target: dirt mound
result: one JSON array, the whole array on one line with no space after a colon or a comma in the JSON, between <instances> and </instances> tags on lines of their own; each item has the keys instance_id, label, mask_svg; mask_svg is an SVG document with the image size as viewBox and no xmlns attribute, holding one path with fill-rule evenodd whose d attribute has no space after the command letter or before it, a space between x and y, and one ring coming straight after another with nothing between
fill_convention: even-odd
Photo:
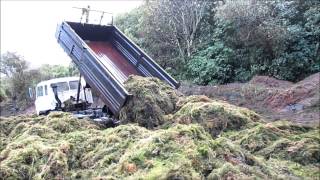
<instances>
[{"instance_id":1,"label":"dirt mound","mask_svg":"<svg viewBox=\"0 0 320 180\"><path fill-rule=\"evenodd\" d=\"M70 114L56 113L48 116L22 116L0 119L1 129L5 132L0 136L7 142L1 147L0 160L0 176L5 179L128 179L210 179L237 178L244 179L257 178L266 179L310 177L317 177L317 168L313 165L319 162L311 157L303 165L297 160L298 164L269 156L269 160L253 154L235 140L226 136L214 139L200 126L196 124L185 125L175 124L165 129L151 130L133 124L121 125L115 128L103 129L87 120L76 120ZM301 129L290 126L290 134L311 133L314 129ZM285 129L286 126L277 126L278 129ZM239 131L228 131L230 135ZM64 125L67 120L68 128ZM310 153L305 150L303 154Z\"/></svg>"},{"instance_id":2,"label":"dirt mound","mask_svg":"<svg viewBox=\"0 0 320 180\"><path fill-rule=\"evenodd\" d=\"M156 78L152 78L148 77L146 78L138 76L130 76L128 80L125 83L125 87L133 96L120 111L120 121L125 124L131 122L137 122L140 126L147 127L151 129L160 125L164 123L164 115L170 114L175 111L176 107L176 102L178 101L180 94L175 90L171 87L160 80Z\"/></svg>"},{"instance_id":3,"label":"dirt mound","mask_svg":"<svg viewBox=\"0 0 320 180\"><path fill-rule=\"evenodd\" d=\"M273 78L262 76L257 76L247 83L233 83L224 85L210 86L198 86L183 84L179 90L186 95L205 95L211 98L226 101L234 105L248 108L257 112L266 120L271 121L285 119L293 122L311 125L309 126L319 125L320 89L319 79L320 73L317 73L295 84L285 81L277 80Z\"/></svg>"},{"instance_id":4,"label":"dirt mound","mask_svg":"<svg viewBox=\"0 0 320 180\"><path fill-rule=\"evenodd\" d=\"M267 99L266 98L266 103L270 106L275 109L282 110L287 106L292 106L296 104L302 105L301 106L301 108L315 106L319 106L320 90L320 73L317 73L301 81L282 91L280 91Z\"/></svg>"},{"instance_id":5,"label":"dirt mound","mask_svg":"<svg viewBox=\"0 0 320 180\"><path fill-rule=\"evenodd\" d=\"M293 83L288 81L280 80L278 80L278 79L266 76L254 76L249 82L249 84L257 85L265 87L287 88L290 87Z\"/></svg>"}]
</instances>

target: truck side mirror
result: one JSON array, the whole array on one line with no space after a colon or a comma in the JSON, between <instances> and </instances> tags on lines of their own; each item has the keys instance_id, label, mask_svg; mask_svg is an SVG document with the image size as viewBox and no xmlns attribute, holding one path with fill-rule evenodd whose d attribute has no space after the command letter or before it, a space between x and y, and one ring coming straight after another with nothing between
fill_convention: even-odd
<instances>
[{"instance_id":1,"label":"truck side mirror","mask_svg":"<svg viewBox=\"0 0 320 180\"><path fill-rule=\"evenodd\" d=\"M33 95L33 88L29 87L28 90L29 96L32 100L34 96Z\"/></svg>"}]
</instances>

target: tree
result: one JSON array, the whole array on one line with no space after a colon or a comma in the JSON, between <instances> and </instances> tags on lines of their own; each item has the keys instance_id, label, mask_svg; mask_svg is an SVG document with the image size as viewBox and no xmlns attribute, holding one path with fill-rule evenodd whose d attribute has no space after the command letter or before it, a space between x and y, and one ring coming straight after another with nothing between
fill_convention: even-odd
<instances>
[{"instance_id":1,"label":"tree","mask_svg":"<svg viewBox=\"0 0 320 180\"><path fill-rule=\"evenodd\" d=\"M24 59L24 58L16 53L11 52L7 52L7 53L1 55L1 73L5 75L5 77L1 77L6 79L7 83L6 90L4 90L9 97L19 102L19 105L24 105L27 103L28 99L27 88L28 88L30 84L30 80L26 72L28 68L28 63ZM3 81L2 80L1 84L5 82Z\"/></svg>"},{"instance_id":2,"label":"tree","mask_svg":"<svg viewBox=\"0 0 320 180\"><path fill-rule=\"evenodd\" d=\"M68 67L60 65L53 65L45 64L43 65L38 69L40 74L40 81L47 80L54 78L57 78L71 76L75 76L79 75L79 72L76 66L72 63L70 63Z\"/></svg>"},{"instance_id":3,"label":"tree","mask_svg":"<svg viewBox=\"0 0 320 180\"><path fill-rule=\"evenodd\" d=\"M235 51L238 62L238 67L250 72L248 76L243 76L243 72L236 76L248 77L241 80L247 80L256 74L272 76L283 80L298 81L313 73L318 71L316 64L317 44L319 40L315 26L313 25L317 20L317 13L311 9L319 9L319 1L308 1L294 0L290 1L284 0L273 1L261 0L226 0L224 4L218 8L216 15L218 22L230 23L232 30L225 34L221 40ZM313 11L312 15L307 11ZM310 23L311 28L307 28ZM313 32L308 32L310 30Z\"/></svg>"},{"instance_id":4,"label":"tree","mask_svg":"<svg viewBox=\"0 0 320 180\"><path fill-rule=\"evenodd\" d=\"M213 7L214 1L210 0L178 0L174 1L170 0L161 0L159 1L152 1L148 3L148 17L150 25L153 31L159 35L157 36L161 36L164 41L164 43L173 45L173 46L178 48L180 56L184 58L186 57L190 57L194 50L194 45L195 39L199 30L199 26L205 15L206 10Z\"/></svg>"},{"instance_id":5,"label":"tree","mask_svg":"<svg viewBox=\"0 0 320 180\"><path fill-rule=\"evenodd\" d=\"M67 67L68 69L68 75L71 76L79 76L80 74L78 67L74 64L76 63L70 62L69 66Z\"/></svg>"},{"instance_id":6,"label":"tree","mask_svg":"<svg viewBox=\"0 0 320 180\"><path fill-rule=\"evenodd\" d=\"M149 24L148 14L150 13L146 5L142 5L142 6L130 12L116 17L115 20L115 24L132 40L140 47L145 51L146 51L148 55L155 59L162 67L166 68L170 67L174 69L178 69L179 65L178 66L179 53L176 46L174 44L166 43L166 36L161 36L155 31L153 26Z\"/></svg>"},{"instance_id":7,"label":"tree","mask_svg":"<svg viewBox=\"0 0 320 180\"><path fill-rule=\"evenodd\" d=\"M215 5L215 1L209 0L180 0L176 1L168 0L162 0L158 1L147 1L145 4L129 13L116 17L115 24L131 39L141 47L163 67L175 76L179 76L179 72L183 69L184 64L191 56L203 41L207 41L209 37L201 37L200 34L202 31L201 25L205 27L206 21L211 20L212 11Z\"/></svg>"},{"instance_id":8,"label":"tree","mask_svg":"<svg viewBox=\"0 0 320 180\"><path fill-rule=\"evenodd\" d=\"M9 77L12 77L14 74L19 73L21 74L22 73L28 68L28 63L24 60L22 56L20 56L16 53L12 52L6 52L6 53L1 55L0 68L0 72L5 75Z\"/></svg>"},{"instance_id":9,"label":"tree","mask_svg":"<svg viewBox=\"0 0 320 180\"><path fill-rule=\"evenodd\" d=\"M187 79L199 84L226 83L236 81L245 82L255 75L266 75L285 80L298 81L313 73L320 72L320 15L320 1L290 0L187 0L160 0L158 1L148 1L141 7L116 19L116 23L126 34L149 54L164 68L175 77L182 80Z\"/></svg>"}]
</instances>

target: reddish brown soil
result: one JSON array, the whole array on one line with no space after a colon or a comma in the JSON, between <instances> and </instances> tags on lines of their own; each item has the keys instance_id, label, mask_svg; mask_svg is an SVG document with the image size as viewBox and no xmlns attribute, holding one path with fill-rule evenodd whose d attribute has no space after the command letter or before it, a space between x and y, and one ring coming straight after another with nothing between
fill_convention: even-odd
<instances>
[{"instance_id":1,"label":"reddish brown soil","mask_svg":"<svg viewBox=\"0 0 320 180\"><path fill-rule=\"evenodd\" d=\"M289 87L293 85L293 83L288 81L280 80L271 77L265 76L254 76L249 82L250 84L259 85L264 87L275 88L284 88L284 89Z\"/></svg>"},{"instance_id":2,"label":"reddish brown soil","mask_svg":"<svg viewBox=\"0 0 320 180\"><path fill-rule=\"evenodd\" d=\"M198 94L206 95L212 98L228 101L229 103L248 108L258 112L268 120L272 121L281 119L285 119L299 123L311 125L319 125L319 114L320 100L319 102L320 93L319 89L320 85L320 73L317 73L295 84L287 81L277 80L277 79L264 76L257 76L247 83L233 83L225 85L213 86L197 86L184 84L180 87L180 91L187 95Z\"/></svg>"},{"instance_id":3,"label":"reddish brown soil","mask_svg":"<svg viewBox=\"0 0 320 180\"><path fill-rule=\"evenodd\" d=\"M311 106L316 103L319 103L319 87L320 83L319 82L320 72L309 77L304 80L297 83L274 95L269 97L266 101L267 104L274 109L282 111L281 110L284 108L289 105L296 104L300 104L306 106Z\"/></svg>"}]
</instances>

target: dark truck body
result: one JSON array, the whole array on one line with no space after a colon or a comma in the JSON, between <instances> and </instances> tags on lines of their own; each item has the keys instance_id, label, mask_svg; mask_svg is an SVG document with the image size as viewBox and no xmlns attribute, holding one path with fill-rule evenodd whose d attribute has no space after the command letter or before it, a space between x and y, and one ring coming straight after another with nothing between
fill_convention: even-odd
<instances>
[{"instance_id":1,"label":"dark truck body","mask_svg":"<svg viewBox=\"0 0 320 180\"><path fill-rule=\"evenodd\" d=\"M166 82L174 88L179 88L179 83L166 72L135 44L126 37L119 29L112 25L106 26L102 25L86 24L71 22L64 22L57 28L56 37L59 43L77 66L80 72L90 86L92 88L97 91L104 102L113 113L113 114L118 115L119 111L125 104L127 100L131 96L125 88L123 84L128 78L128 76L133 74L143 76L156 77Z\"/></svg>"}]
</instances>

